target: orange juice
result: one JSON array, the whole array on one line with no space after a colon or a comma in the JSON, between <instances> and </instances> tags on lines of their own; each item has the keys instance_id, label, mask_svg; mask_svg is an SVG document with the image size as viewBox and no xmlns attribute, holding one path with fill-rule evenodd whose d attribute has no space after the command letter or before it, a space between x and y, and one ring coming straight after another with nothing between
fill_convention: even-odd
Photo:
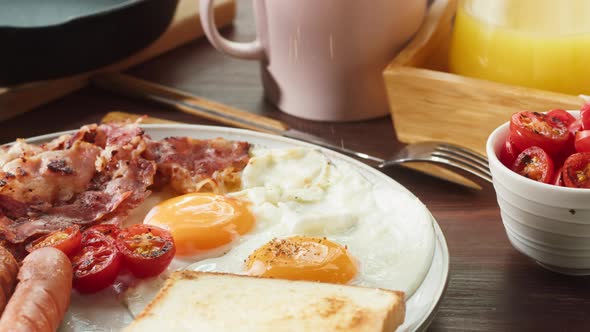
<instances>
[{"instance_id":1,"label":"orange juice","mask_svg":"<svg viewBox=\"0 0 590 332\"><path fill-rule=\"evenodd\" d=\"M547 0L465 0L460 2L455 21L449 61L451 71L461 75L491 80L515 85L519 85L573 94L590 94L590 0L567 0L563 1Z\"/></svg>"}]
</instances>

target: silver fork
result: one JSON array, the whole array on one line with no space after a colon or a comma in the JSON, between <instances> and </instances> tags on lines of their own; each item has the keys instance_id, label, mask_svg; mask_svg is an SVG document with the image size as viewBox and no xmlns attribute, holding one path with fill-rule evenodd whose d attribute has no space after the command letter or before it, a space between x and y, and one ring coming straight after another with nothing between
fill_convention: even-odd
<instances>
[{"instance_id":1,"label":"silver fork","mask_svg":"<svg viewBox=\"0 0 590 332\"><path fill-rule=\"evenodd\" d=\"M391 157L380 162L377 166L379 168L384 168L405 163L416 162L426 162L440 164L444 166L471 178L475 177L488 183L492 183L492 177L490 172L487 158L479 153L465 147L459 146L454 144L442 142L429 141L427 142L420 142L407 145Z\"/></svg>"},{"instance_id":2,"label":"silver fork","mask_svg":"<svg viewBox=\"0 0 590 332\"><path fill-rule=\"evenodd\" d=\"M426 162L441 165L463 176L473 180L478 183L492 183L492 177L490 172L487 158L479 153L468 148L450 143L434 141L428 141L413 143L407 145L391 157L384 159L341 146L333 144L320 137L292 129L287 129L282 135L306 141L312 143L349 155L370 165L379 169L383 169L400 164L418 162Z\"/></svg>"},{"instance_id":3,"label":"silver fork","mask_svg":"<svg viewBox=\"0 0 590 332\"><path fill-rule=\"evenodd\" d=\"M419 142L406 145L406 146L392 156L386 159L380 158L340 146L335 146L315 139L314 143L330 148L354 157L366 163L379 169L383 169L405 163L424 162L437 164L445 167L461 175L478 182L492 183L492 177L490 172L487 158L479 153L470 149L451 143L432 141Z\"/></svg>"}]
</instances>

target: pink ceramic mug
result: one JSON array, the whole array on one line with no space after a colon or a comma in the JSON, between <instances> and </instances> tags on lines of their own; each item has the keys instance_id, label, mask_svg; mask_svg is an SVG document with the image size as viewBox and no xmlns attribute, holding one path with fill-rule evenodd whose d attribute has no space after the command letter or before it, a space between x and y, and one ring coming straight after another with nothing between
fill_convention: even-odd
<instances>
[{"instance_id":1,"label":"pink ceramic mug","mask_svg":"<svg viewBox=\"0 0 590 332\"><path fill-rule=\"evenodd\" d=\"M426 10L426 0L253 0L258 38L247 43L229 41L220 35L214 24L213 0L199 0L201 21L208 39L220 51L237 58L260 60L263 83L266 97L286 113L306 119L326 121L348 121L368 119L386 115L389 111L382 74L383 70L407 40L415 33L422 21Z\"/></svg>"}]
</instances>

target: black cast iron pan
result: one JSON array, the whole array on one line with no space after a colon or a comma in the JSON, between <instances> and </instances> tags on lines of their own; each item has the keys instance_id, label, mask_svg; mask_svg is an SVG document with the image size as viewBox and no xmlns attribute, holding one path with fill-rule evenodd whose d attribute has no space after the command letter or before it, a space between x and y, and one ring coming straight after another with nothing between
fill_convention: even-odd
<instances>
[{"instance_id":1,"label":"black cast iron pan","mask_svg":"<svg viewBox=\"0 0 590 332\"><path fill-rule=\"evenodd\" d=\"M91 70L114 62L134 53L148 45L164 32L172 20L178 0L0 0L0 86L66 76Z\"/></svg>"}]
</instances>

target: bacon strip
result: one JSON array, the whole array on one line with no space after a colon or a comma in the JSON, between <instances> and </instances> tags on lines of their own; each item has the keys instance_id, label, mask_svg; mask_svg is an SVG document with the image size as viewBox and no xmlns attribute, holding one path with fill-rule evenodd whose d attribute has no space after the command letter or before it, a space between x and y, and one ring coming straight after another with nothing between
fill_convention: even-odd
<instances>
[{"instance_id":1,"label":"bacon strip","mask_svg":"<svg viewBox=\"0 0 590 332\"><path fill-rule=\"evenodd\" d=\"M201 140L184 137L172 137L159 141L149 143L145 154L147 158L155 161L157 166L157 184L161 186L168 183L176 192L185 193L201 191L209 191L221 193L237 188L240 184L239 172L246 166L249 160L249 144L245 142L230 141L220 138L209 140Z\"/></svg>"},{"instance_id":2,"label":"bacon strip","mask_svg":"<svg viewBox=\"0 0 590 332\"><path fill-rule=\"evenodd\" d=\"M0 168L9 162L16 159L30 156L38 153L44 151L44 149L38 146L31 144L26 143L24 140L20 139L13 144L9 146L4 146L0 147Z\"/></svg>"},{"instance_id":3,"label":"bacon strip","mask_svg":"<svg viewBox=\"0 0 590 332\"><path fill-rule=\"evenodd\" d=\"M46 151L31 156L21 157L6 163L0 170L0 195L8 195L15 200L31 204L45 204L71 200L74 196L84 191L95 174L95 161L100 153L100 149L94 145L83 142L79 142L68 150Z\"/></svg>"},{"instance_id":4,"label":"bacon strip","mask_svg":"<svg viewBox=\"0 0 590 332\"><path fill-rule=\"evenodd\" d=\"M4 165L0 178L6 182L0 188L0 236L12 243L23 243L30 238L68 227L72 224L85 226L101 222L119 222L126 217L130 210L139 205L151 193L147 188L152 184L155 171L155 163L140 156L145 149L143 130L136 125L91 125L82 127L75 135L60 137L44 146L55 150L41 152L26 158L15 159Z\"/></svg>"}]
</instances>

